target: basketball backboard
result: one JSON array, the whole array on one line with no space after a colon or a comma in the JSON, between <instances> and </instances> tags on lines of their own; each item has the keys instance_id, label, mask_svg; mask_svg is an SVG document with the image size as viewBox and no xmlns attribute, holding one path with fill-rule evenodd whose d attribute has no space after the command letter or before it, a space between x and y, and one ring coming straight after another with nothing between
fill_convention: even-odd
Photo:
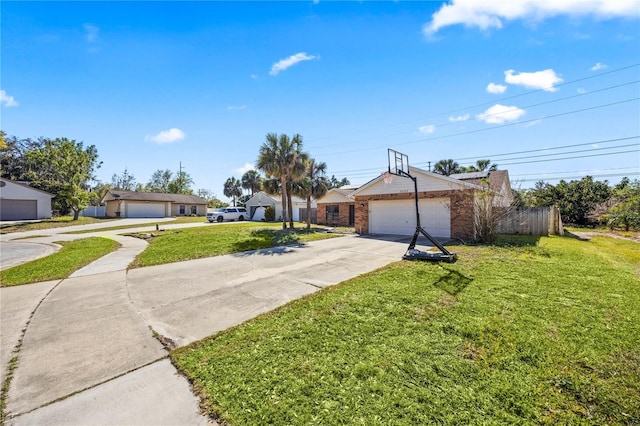
<instances>
[{"instance_id":1,"label":"basketball backboard","mask_svg":"<svg viewBox=\"0 0 640 426\"><path fill-rule=\"evenodd\" d=\"M389 159L388 168L389 173L400 176L409 176L409 167L408 156L392 149L388 149L388 155Z\"/></svg>"}]
</instances>

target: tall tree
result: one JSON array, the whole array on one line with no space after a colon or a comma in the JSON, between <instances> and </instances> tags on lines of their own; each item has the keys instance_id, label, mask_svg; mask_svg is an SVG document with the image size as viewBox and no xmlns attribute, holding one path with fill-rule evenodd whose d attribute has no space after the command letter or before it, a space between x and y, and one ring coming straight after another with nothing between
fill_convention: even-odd
<instances>
[{"instance_id":1,"label":"tall tree","mask_svg":"<svg viewBox=\"0 0 640 426\"><path fill-rule=\"evenodd\" d=\"M291 138L287 135L283 134L270 133L266 135L266 141L261 145L258 158L256 165L258 169L263 171L268 178L278 178L280 181L280 187L282 198L282 211L283 229L286 229L287 215L287 202L288 198L287 193L288 183L295 171L296 165L299 164L299 159L302 154L302 138L298 133ZM293 228L293 220L290 216L290 227Z\"/></svg>"},{"instance_id":2,"label":"tall tree","mask_svg":"<svg viewBox=\"0 0 640 426\"><path fill-rule=\"evenodd\" d=\"M121 175L115 174L112 175L112 181L111 186L112 184L113 189L117 190L130 191L135 190L137 185L136 183L135 176L129 172L126 167Z\"/></svg>"},{"instance_id":3,"label":"tall tree","mask_svg":"<svg viewBox=\"0 0 640 426\"><path fill-rule=\"evenodd\" d=\"M89 206L91 195L89 191L89 181L94 180L94 171L102 164L97 162L98 156L96 147L92 145L84 148L83 143L65 138L58 138L54 140L45 140L42 147L27 151L27 157L30 163L37 165L40 175L33 173L29 176L31 181L38 181L45 185L49 185L57 188L56 198L69 207L73 212L74 216L73 220L78 220L79 211Z\"/></svg>"},{"instance_id":4,"label":"tall tree","mask_svg":"<svg viewBox=\"0 0 640 426\"><path fill-rule=\"evenodd\" d=\"M192 179L189 174L182 170L177 173L175 178L169 182L168 187L169 193L178 194L192 194L193 191L190 186L194 183Z\"/></svg>"},{"instance_id":5,"label":"tall tree","mask_svg":"<svg viewBox=\"0 0 640 426\"><path fill-rule=\"evenodd\" d=\"M329 189L338 188L350 184L350 182L345 176L342 180L338 180L333 174L329 180Z\"/></svg>"},{"instance_id":6,"label":"tall tree","mask_svg":"<svg viewBox=\"0 0 640 426\"><path fill-rule=\"evenodd\" d=\"M253 197L255 192L261 190L262 185L261 178L259 174L256 170L248 170L241 178L241 184L242 188L250 191L251 197Z\"/></svg>"},{"instance_id":7,"label":"tall tree","mask_svg":"<svg viewBox=\"0 0 640 426\"><path fill-rule=\"evenodd\" d=\"M460 172L460 167L458 163L451 159L444 159L438 161L434 166L434 172L447 176L450 176L451 174L455 174Z\"/></svg>"},{"instance_id":8,"label":"tall tree","mask_svg":"<svg viewBox=\"0 0 640 426\"><path fill-rule=\"evenodd\" d=\"M499 168L497 164L491 164L491 161L488 159L482 159L476 161L475 165L467 166L459 166L459 173L477 172L490 171L495 171Z\"/></svg>"},{"instance_id":9,"label":"tall tree","mask_svg":"<svg viewBox=\"0 0 640 426\"><path fill-rule=\"evenodd\" d=\"M152 175L150 181L146 185L146 190L149 192L170 193L170 190L169 186L172 180L173 174L169 169L163 170L157 169Z\"/></svg>"},{"instance_id":10,"label":"tall tree","mask_svg":"<svg viewBox=\"0 0 640 426\"><path fill-rule=\"evenodd\" d=\"M314 198L316 199L321 197L327 193L330 183L325 174L326 174L327 165L323 162L317 162L312 158L308 158L305 162L305 170L303 178L299 182L295 189L296 194L306 199L307 204L306 213L306 221L307 229L309 230L311 226L311 199Z\"/></svg>"},{"instance_id":11,"label":"tall tree","mask_svg":"<svg viewBox=\"0 0 640 426\"><path fill-rule=\"evenodd\" d=\"M226 197L232 198L234 207L236 206L236 202L238 197L242 196L241 183L238 179L234 177L230 177L225 181L223 192Z\"/></svg>"}]
</instances>

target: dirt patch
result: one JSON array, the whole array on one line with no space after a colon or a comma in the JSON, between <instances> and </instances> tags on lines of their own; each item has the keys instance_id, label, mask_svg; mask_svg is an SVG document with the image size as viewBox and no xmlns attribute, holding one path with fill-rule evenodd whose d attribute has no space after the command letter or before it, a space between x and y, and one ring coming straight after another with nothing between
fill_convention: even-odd
<instances>
[{"instance_id":1,"label":"dirt patch","mask_svg":"<svg viewBox=\"0 0 640 426\"><path fill-rule=\"evenodd\" d=\"M593 231L571 231L573 232L564 231L567 235L575 237L582 240L589 240L595 236L601 236L619 239L640 243L640 235L635 235L632 237L627 237L619 235L614 233Z\"/></svg>"}]
</instances>

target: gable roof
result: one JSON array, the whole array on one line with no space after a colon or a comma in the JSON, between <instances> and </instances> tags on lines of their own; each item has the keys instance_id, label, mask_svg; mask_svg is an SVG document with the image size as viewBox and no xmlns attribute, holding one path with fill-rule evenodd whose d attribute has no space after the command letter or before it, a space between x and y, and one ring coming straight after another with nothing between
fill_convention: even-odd
<instances>
[{"instance_id":1,"label":"gable roof","mask_svg":"<svg viewBox=\"0 0 640 426\"><path fill-rule=\"evenodd\" d=\"M251 201L255 198L259 196L264 196L273 200L273 202L277 203L281 203L282 199L282 197L278 194L270 194L264 191L260 191L244 203L246 204L251 204ZM292 196L292 202L295 203L306 203L306 200L296 196Z\"/></svg>"},{"instance_id":2,"label":"gable roof","mask_svg":"<svg viewBox=\"0 0 640 426\"><path fill-rule=\"evenodd\" d=\"M507 189L511 189L509 177L507 170L497 170L493 171L473 172L469 173L453 174L449 177L479 185L482 185L482 181L488 178L489 188L493 191L500 192L505 184L507 184Z\"/></svg>"},{"instance_id":3,"label":"gable roof","mask_svg":"<svg viewBox=\"0 0 640 426\"><path fill-rule=\"evenodd\" d=\"M195 195L165 193L143 192L115 190L108 190L101 200L101 203L116 200L139 201L168 202L183 204L208 204L207 200L204 199Z\"/></svg>"},{"instance_id":4,"label":"gable roof","mask_svg":"<svg viewBox=\"0 0 640 426\"><path fill-rule=\"evenodd\" d=\"M35 191L49 196L52 198L56 196L56 195L30 186L30 182L24 181L15 181L8 179L4 178L0 178L0 181L19 186L20 187L25 188L28 190Z\"/></svg>"},{"instance_id":5,"label":"gable roof","mask_svg":"<svg viewBox=\"0 0 640 426\"><path fill-rule=\"evenodd\" d=\"M482 188L476 184L451 177L428 171L415 167L410 166L409 170L413 177L417 177L417 175L422 175L425 177L443 181L447 183L451 183L471 189L481 190ZM380 175L363 185L352 193L352 196L356 196L362 192L378 183L384 179L384 175ZM396 176L399 180L404 178Z\"/></svg>"}]
</instances>

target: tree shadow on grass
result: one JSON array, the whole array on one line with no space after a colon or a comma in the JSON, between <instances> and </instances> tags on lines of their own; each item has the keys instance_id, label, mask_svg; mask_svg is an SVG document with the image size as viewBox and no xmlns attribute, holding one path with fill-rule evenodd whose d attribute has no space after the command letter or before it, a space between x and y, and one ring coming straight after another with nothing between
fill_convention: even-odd
<instances>
[{"instance_id":1,"label":"tree shadow on grass","mask_svg":"<svg viewBox=\"0 0 640 426\"><path fill-rule=\"evenodd\" d=\"M300 241L297 235L300 231L296 230L290 231L285 231L265 229L259 229L251 232L249 239L239 241L233 244L233 250L236 256L247 256L255 254L264 255L282 255L294 252L294 248L300 248L306 245Z\"/></svg>"},{"instance_id":2,"label":"tree shadow on grass","mask_svg":"<svg viewBox=\"0 0 640 426\"><path fill-rule=\"evenodd\" d=\"M466 288L473 280L473 279L466 276L455 270L450 269L443 266L441 267L446 271L444 275L439 278L433 285L438 288L444 291L453 296L455 296Z\"/></svg>"}]
</instances>

